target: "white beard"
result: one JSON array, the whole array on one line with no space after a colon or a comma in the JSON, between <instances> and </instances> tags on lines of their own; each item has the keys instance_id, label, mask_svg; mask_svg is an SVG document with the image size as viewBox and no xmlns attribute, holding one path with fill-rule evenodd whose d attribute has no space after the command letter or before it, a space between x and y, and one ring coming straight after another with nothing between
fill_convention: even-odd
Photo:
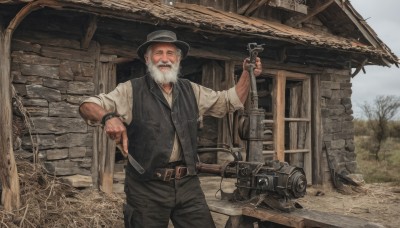
<instances>
[{"instance_id":1,"label":"white beard","mask_svg":"<svg viewBox=\"0 0 400 228\"><path fill-rule=\"evenodd\" d=\"M180 62L177 61L175 64L170 63L172 62L164 63L160 61L156 64L155 64L150 60L147 64L148 70L152 78L159 84L164 84L175 83L177 82L179 70ZM171 67L169 71L164 72L160 71L158 67L158 66L162 65L167 65Z\"/></svg>"}]
</instances>

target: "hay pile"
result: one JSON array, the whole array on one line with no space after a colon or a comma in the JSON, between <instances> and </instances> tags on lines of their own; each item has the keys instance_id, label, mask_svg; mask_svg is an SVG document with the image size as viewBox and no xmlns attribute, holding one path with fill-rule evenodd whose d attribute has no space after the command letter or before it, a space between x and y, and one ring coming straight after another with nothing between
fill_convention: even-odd
<instances>
[{"instance_id":1,"label":"hay pile","mask_svg":"<svg viewBox=\"0 0 400 228\"><path fill-rule=\"evenodd\" d=\"M63 183L56 177L46 174L39 165L35 172L34 165L30 162L16 157L19 176L20 180L21 198L21 208L11 213L6 213L0 206L0 227L99 227L123 227L123 217L122 208L123 200L122 196L115 194L110 195L91 189L79 190Z\"/></svg>"}]
</instances>

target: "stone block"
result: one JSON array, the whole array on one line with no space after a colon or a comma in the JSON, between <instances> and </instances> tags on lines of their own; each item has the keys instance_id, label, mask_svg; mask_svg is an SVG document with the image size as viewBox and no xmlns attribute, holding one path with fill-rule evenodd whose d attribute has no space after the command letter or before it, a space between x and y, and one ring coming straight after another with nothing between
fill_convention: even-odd
<instances>
[{"instance_id":1,"label":"stone block","mask_svg":"<svg viewBox=\"0 0 400 228\"><path fill-rule=\"evenodd\" d=\"M331 143L331 148L334 149L341 149L345 147L345 140L343 139L339 139L337 140L332 140Z\"/></svg>"},{"instance_id":2,"label":"stone block","mask_svg":"<svg viewBox=\"0 0 400 228\"><path fill-rule=\"evenodd\" d=\"M90 168L92 163L92 159L90 158L75 158L71 159L71 161L78 162L78 166L82 168Z\"/></svg>"},{"instance_id":3,"label":"stone block","mask_svg":"<svg viewBox=\"0 0 400 228\"><path fill-rule=\"evenodd\" d=\"M352 90L350 89L344 89L340 90L340 96L343 98L350 98L352 94Z\"/></svg>"},{"instance_id":4,"label":"stone block","mask_svg":"<svg viewBox=\"0 0 400 228\"><path fill-rule=\"evenodd\" d=\"M54 78L59 78L59 67L51 66L39 65L35 65L21 64L20 67L22 75L32 75L45 77Z\"/></svg>"},{"instance_id":5,"label":"stone block","mask_svg":"<svg viewBox=\"0 0 400 228\"><path fill-rule=\"evenodd\" d=\"M57 134L70 133L86 133L87 131L87 126L83 119L79 118L71 118L43 117L32 117L31 119L35 125L35 129L33 129L33 133L44 134L49 134L53 133Z\"/></svg>"},{"instance_id":6,"label":"stone block","mask_svg":"<svg viewBox=\"0 0 400 228\"><path fill-rule=\"evenodd\" d=\"M27 78L21 75L20 71L12 71L11 74L11 79L13 83L25 83L27 82Z\"/></svg>"},{"instance_id":7,"label":"stone block","mask_svg":"<svg viewBox=\"0 0 400 228\"><path fill-rule=\"evenodd\" d=\"M355 150L354 140L352 139L347 139L346 142L346 147L345 145L346 150L350 152L354 152Z\"/></svg>"},{"instance_id":8,"label":"stone block","mask_svg":"<svg viewBox=\"0 0 400 228\"><path fill-rule=\"evenodd\" d=\"M54 148L55 144L55 135L37 135L37 139L38 147L40 150ZM32 150L32 144L31 140L29 136L24 136L22 139L22 146L23 148L28 150Z\"/></svg>"},{"instance_id":9,"label":"stone block","mask_svg":"<svg viewBox=\"0 0 400 228\"><path fill-rule=\"evenodd\" d=\"M65 161L56 161L52 162L44 162L44 167L47 173L58 176L62 176L78 174L79 170L79 168L77 162Z\"/></svg>"},{"instance_id":10,"label":"stone block","mask_svg":"<svg viewBox=\"0 0 400 228\"><path fill-rule=\"evenodd\" d=\"M94 87L94 83L92 82L73 82L75 81L69 82L69 83L67 91L68 94L76 94L87 95L91 95L93 94L95 89Z\"/></svg>"},{"instance_id":11,"label":"stone block","mask_svg":"<svg viewBox=\"0 0 400 228\"><path fill-rule=\"evenodd\" d=\"M69 157L72 158L78 158L85 157L86 155L86 147L73 147L69 148Z\"/></svg>"},{"instance_id":12,"label":"stone block","mask_svg":"<svg viewBox=\"0 0 400 228\"><path fill-rule=\"evenodd\" d=\"M56 137L56 144L61 147L91 147L93 142L93 135L91 134L79 134L70 133L62 135Z\"/></svg>"},{"instance_id":13,"label":"stone block","mask_svg":"<svg viewBox=\"0 0 400 228\"><path fill-rule=\"evenodd\" d=\"M350 162L346 162L345 165L347 170L351 173L355 173L357 169L357 163L356 161L352 161Z\"/></svg>"},{"instance_id":14,"label":"stone block","mask_svg":"<svg viewBox=\"0 0 400 228\"><path fill-rule=\"evenodd\" d=\"M76 175L61 177L61 181L73 187L80 188L85 188L94 186L93 185L92 178L91 176L87 176L76 174L78 175Z\"/></svg>"},{"instance_id":15,"label":"stone block","mask_svg":"<svg viewBox=\"0 0 400 228\"><path fill-rule=\"evenodd\" d=\"M88 98L90 96L74 95L63 95L62 98L62 100L64 100L68 102L69 103L73 104L80 105L82 101Z\"/></svg>"},{"instance_id":16,"label":"stone block","mask_svg":"<svg viewBox=\"0 0 400 228\"><path fill-rule=\"evenodd\" d=\"M27 91L26 86L25 84L13 84L14 88L15 88L16 92L18 95L23 97L27 95Z\"/></svg>"},{"instance_id":17,"label":"stone block","mask_svg":"<svg viewBox=\"0 0 400 228\"><path fill-rule=\"evenodd\" d=\"M47 117L49 114L49 109L46 107L39 107L29 106L31 107L26 107L27 112L28 112L31 117L40 117L38 116Z\"/></svg>"},{"instance_id":18,"label":"stone block","mask_svg":"<svg viewBox=\"0 0 400 228\"><path fill-rule=\"evenodd\" d=\"M72 49L54 46L43 46L41 50L41 54L44 56L53 58L57 58L63 60L69 60L81 62L93 63L95 59L94 57L94 53L90 53L90 52L78 49Z\"/></svg>"},{"instance_id":19,"label":"stone block","mask_svg":"<svg viewBox=\"0 0 400 228\"><path fill-rule=\"evenodd\" d=\"M66 93L67 88L68 86L68 82L63 80L54 79L48 78L44 78L43 81L43 86L50 88L56 89L60 91L62 93Z\"/></svg>"},{"instance_id":20,"label":"stone block","mask_svg":"<svg viewBox=\"0 0 400 228\"><path fill-rule=\"evenodd\" d=\"M28 64L32 65L36 65L55 66L59 66L60 62L60 60L54 58L50 58L44 57L34 54L28 52L20 51L13 51L11 57L12 57L12 61L20 63Z\"/></svg>"},{"instance_id":21,"label":"stone block","mask_svg":"<svg viewBox=\"0 0 400 228\"><path fill-rule=\"evenodd\" d=\"M332 90L328 89L321 89L321 96L325 98L331 98L332 96Z\"/></svg>"},{"instance_id":22,"label":"stone block","mask_svg":"<svg viewBox=\"0 0 400 228\"><path fill-rule=\"evenodd\" d=\"M29 106L44 107L48 107L48 101L44 99L23 99L22 102L25 107Z\"/></svg>"},{"instance_id":23,"label":"stone block","mask_svg":"<svg viewBox=\"0 0 400 228\"><path fill-rule=\"evenodd\" d=\"M49 160L58 160L68 158L68 150L67 148L65 149L58 149L46 150L46 159Z\"/></svg>"},{"instance_id":24,"label":"stone block","mask_svg":"<svg viewBox=\"0 0 400 228\"><path fill-rule=\"evenodd\" d=\"M13 52L16 51L23 51L36 53L40 53L41 45L37 44L34 44L30 42L21 40L19 39L12 39L12 42L11 49Z\"/></svg>"},{"instance_id":25,"label":"stone block","mask_svg":"<svg viewBox=\"0 0 400 228\"><path fill-rule=\"evenodd\" d=\"M52 89L50 88L44 87L41 85L27 85L26 88L28 97L31 98L40 98L45 99L49 101L61 101L61 94L59 90Z\"/></svg>"},{"instance_id":26,"label":"stone block","mask_svg":"<svg viewBox=\"0 0 400 228\"><path fill-rule=\"evenodd\" d=\"M49 116L54 117L73 117L80 118L79 112L78 110L79 106L77 105L70 104L66 102L62 101L63 102L50 102L49 105Z\"/></svg>"}]
</instances>

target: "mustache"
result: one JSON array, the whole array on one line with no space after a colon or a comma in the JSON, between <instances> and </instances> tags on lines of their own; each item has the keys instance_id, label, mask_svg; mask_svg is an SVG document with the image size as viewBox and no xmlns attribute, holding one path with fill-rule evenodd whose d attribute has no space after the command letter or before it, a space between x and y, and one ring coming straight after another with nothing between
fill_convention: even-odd
<instances>
[{"instance_id":1,"label":"mustache","mask_svg":"<svg viewBox=\"0 0 400 228\"><path fill-rule=\"evenodd\" d=\"M159 61L156 65L158 67L167 67L172 68L173 64L171 62L167 62L167 63Z\"/></svg>"}]
</instances>

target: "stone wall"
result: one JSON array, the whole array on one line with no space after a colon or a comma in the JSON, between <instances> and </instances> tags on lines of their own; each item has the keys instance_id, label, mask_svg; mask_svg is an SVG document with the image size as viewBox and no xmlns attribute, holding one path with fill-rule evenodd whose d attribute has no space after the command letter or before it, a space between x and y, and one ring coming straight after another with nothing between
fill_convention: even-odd
<instances>
[{"instance_id":1,"label":"stone wall","mask_svg":"<svg viewBox=\"0 0 400 228\"><path fill-rule=\"evenodd\" d=\"M91 160L92 154L93 129L87 126L78 113L79 102L84 98L94 94L95 88L93 81L95 73L95 51L93 46L87 51L80 50L80 42L73 40L48 37L44 36L40 39L22 39L17 37L12 44L12 82L25 107L29 113L34 127L32 132L38 137L39 158L43 161L47 172L58 175L70 175L77 174L90 175ZM29 135L25 132L22 141L21 148L13 148L17 150L26 150L31 151L32 147Z\"/></svg>"},{"instance_id":2,"label":"stone wall","mask_svg":"<svg viewBox=\"0 0 400 228\"><path fill-rule=\"evenodd\" d=\"M354 141L354 135L353 114L351 98L352 91L351 74L350 70L338 70L328 69L321 77L321 113L323 132L323 143L322 154L324 158L324 163L326 160L326 147L328 150L330 160L336 171L343 174L355 173L357 168ZM324 173L329 176L329 171ZM324 167L328 168L327 162Z\"/></svg>"}]
</instances>

